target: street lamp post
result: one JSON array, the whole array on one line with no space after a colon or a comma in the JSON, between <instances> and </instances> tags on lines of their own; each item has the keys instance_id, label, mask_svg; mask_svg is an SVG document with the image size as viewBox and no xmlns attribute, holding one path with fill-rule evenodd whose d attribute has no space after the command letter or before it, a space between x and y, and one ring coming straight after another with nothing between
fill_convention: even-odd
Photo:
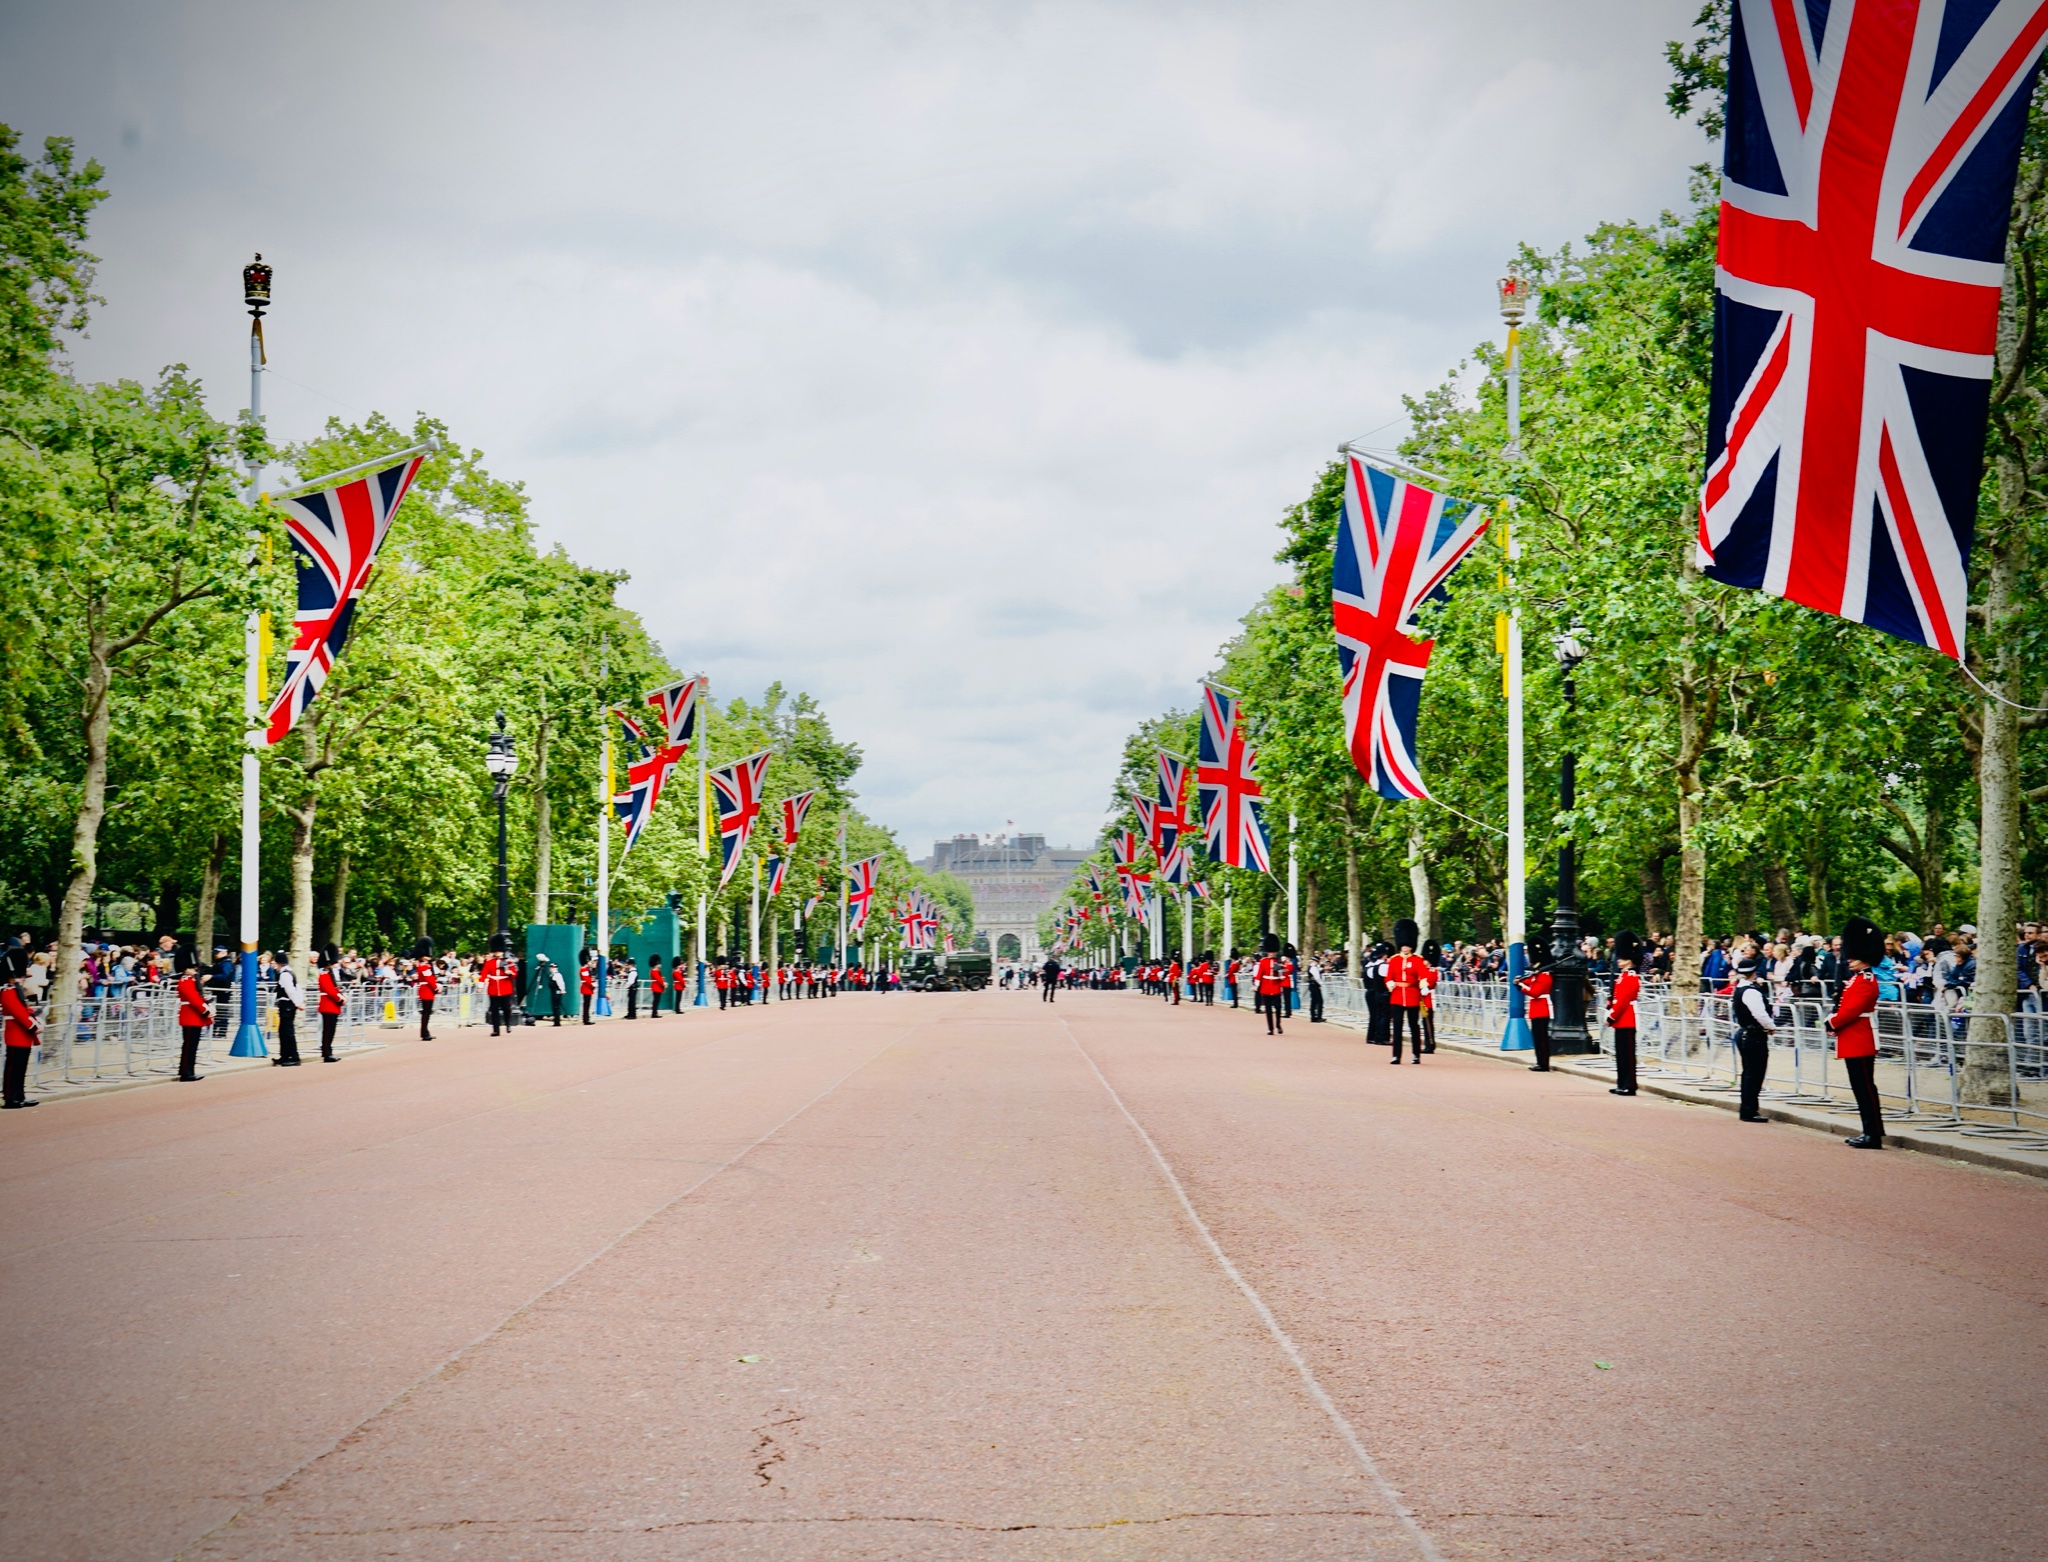
<instances>
[{"instance_id":1,"label":"street lamp post","mask_svg":"<svg viewBox=\"0 0 2048 1562\"><path fill-rule=\"evenodd\" d=\"M247 730L241 758L241 876L238 930L239 954L239 1022L230 1056L263 1057L267 1052L260 1023L259 980L259 934L260 774L258 750L263 709L263 617L252 609L245 622L244 715ZM266 355L261 322L272 298L273 268L258 254L242 271L245 301L250 317L250 421L253 431L262 428L261 387ZM262 468L260 457L252 450L249 460L247 502L253 507L260 499ZM197 929L196 939L203 945L211 940L212 929ZM261 554L251 554L251 571L260 568ZM292 959L303 968L303 952L292 950Z\"/></svg>"},{"instance_id":2,"label":"street lamp post","mask_svg":"<svg viewBox=\"0 0 2048 1562\"><path fill-rule=\"evenodd\" d=\"M518 767L518 760L504 710L496 712L496 731L488 735L485 765L494 781L494 798L497 808L497 864L495 933L509 937L509 889L507 843L507 797L510 783Z\"/></svg>"},{"instance_id":3,"label":"street lamp post","mask_svg":"<svg viewBox=\"0 0 2048 1562\"><path fill-rule=\"evenodd\" d=\"M1551 1047L1554 1054L1587 1053L1594 1050L1586 1019L1586 967L1581 949L1577 902L1575 837L1568 834L1559 846L1557 870L1557 898L1550 938L1553 1017L1551 1027ZM1554 638L1554 652L1561 672L1566 724L1566 747L1561 759L1559 793L1561 810L1568 814L1575 808L1576 758L1572 726L1576 709L1575 670L1587 655L1583 626L1575 621L1570 629Z\"/></svg>"}]
</instances>

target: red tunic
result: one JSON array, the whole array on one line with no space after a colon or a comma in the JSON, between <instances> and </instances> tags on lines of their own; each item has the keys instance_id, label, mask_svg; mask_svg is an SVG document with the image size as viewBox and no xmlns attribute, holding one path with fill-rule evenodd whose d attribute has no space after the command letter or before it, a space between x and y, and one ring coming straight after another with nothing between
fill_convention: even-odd
<instances>
[{"instance_id":1,"label":"red tunic","mask_svg":"<svg viewBox=\"0 0 2048 1562\"><path fill-rule=\"evenodd\" d=\"M499 955L492 955L485 960L480 971L484 979L487 997L508 997L512 995L513 983L509 960Z\"/></svg>"},{"instance_id":2,"label":"red tunic","mask_svg":"<svg viewBox=\"0 0 2048 1562\"><path fill-rule=\"evenodd\" d=\"M657 958L649 962L649 984L652 992L657 995L665 992L667 986L663 971Z\"/></svg>"},{"instance_id":3,"label":"red tunic","mask_svg":"<svg viewBox=\"0 0 2048 1562\"><path fill-rule=\"evenodd\" d=\"M1853 974L1844 987L1834 1014L1827 1022L1827 1027L1835 1035L1835 1056L1844 1059L1871 1057L1876 1055L1875 1038L1870 1016L1879 998L1879 984L1872 974L1866 971Z\"/></svg>"},{"instance_id":4,"label":"red tunic","mask_svg":"<svg viewBox=\"0 0 2048 1562\"><path fill-rule=\"evenodd\" d=\"M180 1004L178 1024L182 1027L210 1027L213 1018L210 1006L196 970L188 970L179 980L177 988Z\"/></svg>"},{"instance_id":5,"label":"red tunic","mask_svg":"<svg viewBox=\"0 0 2048 1562\"><path fill-rule=\"evenodd\" d=\"M1518 985L1527 999L1527 1018L1532 1019L1546 1019L1552 1017L1552 977L1548 971L1540 971L1520 979Z\"/></svg>"},{"instance_id":6,"label":"red tunic","mask_svg":"<svg viewBox=\"0 0 2048 1562\"><path fill-rule=\"evenodd\" d=\"M1421 1006L1423 985L1430 973L1429 964L1419 956L1397 954L1387 961L1386 980L1391 1003L1397 1007L1414 1008Z\"/></svg>"},{"instance_id":7,"label":"red tunic","mask_svg":"<svg viewBox=\"0 0 2048 1562\"><path fill-rule=\"evenodd\" d=\"M416 998L423 1003L433 1001L438 995L438 982L432 966L422 962L415 974Z\"/></svg>"},{"instance_id":8,"label":"red tunic","mask_svg":"<svg viewBox=\"0 0 2048 1562\"><path fill-rule=\"evenodd\" d=\"M1635 1005L1640 992L1640 981L1635 971L1624 971L1615 979L1608 1016L1609 1025L1617 1029L1634 1029L1637 1025Z\"/></svg>"},{"instance_id":9,"label":"red tunic","mask_svg":"<svg viewBox=\"0 0 2048 1562\"><path fill-rule=\"evenodd\" d=\"M336 979L331 969L323 969L318 976L319 994L318 1012L322 1014L339 1014L343 1012L342 996Z\"/></svg>"},{"instance_id":10,"label":"red tunic","mask_svg":"<svg viewBox=\"0 0 2048 1562\"><path fill-rule=\"evenodd\" d=\"M8 983L0 992L0 1015L4 1015L4 1037L6 1047L30 1048L38 1044L40 1026L30 1006L15 985Z\"/></svg>"},{"instance_id":11,"label":"red tunic","mask_svg":"<svg viewBox=\"0 0 2048 1562\"><path fill-rule=\"evenodd\" d=\"M583 966L580 978L580 991L585 996L593 996L595 991L595 967L594 962Z\"/></svg>"}]
</instances>

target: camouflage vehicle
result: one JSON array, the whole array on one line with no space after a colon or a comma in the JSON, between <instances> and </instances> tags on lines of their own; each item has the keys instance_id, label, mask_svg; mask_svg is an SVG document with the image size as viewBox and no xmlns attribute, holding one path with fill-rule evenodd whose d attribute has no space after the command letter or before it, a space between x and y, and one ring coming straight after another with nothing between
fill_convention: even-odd
<instances>
[{"instance_id":1,"label":"camouflage vehicle","mask_svg":"<svg viewBox=\"0 0 2048 1562\"><path fill-rule=\"evenodd\" d=\"M964 950L948 952L919 952L911 957L911 963L903 970L903 985L907 991L948 991L981 990L989 984L992 972L992 957L985 951Z\"/></svg>"}]
</instances>

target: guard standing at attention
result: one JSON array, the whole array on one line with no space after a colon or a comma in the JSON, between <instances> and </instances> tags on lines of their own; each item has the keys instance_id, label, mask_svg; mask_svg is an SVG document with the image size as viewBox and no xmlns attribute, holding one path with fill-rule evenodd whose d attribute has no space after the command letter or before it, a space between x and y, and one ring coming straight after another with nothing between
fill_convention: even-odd
<instances>
[{"instance_id":1,"label":"guard standing at attention","mask_svg":"<svg viewBox=\"0 0 2048 1562\"><path fill-rule=\"evenodd\" d=\"M303 1004L303 997L297 976L283 950L276 950L271 956L272 968L273 1005L277 1024L278 1055L273 1061L274 1066L301 1066L296 1037L296 1017Z\"/></svg>"},{"instance_id":2,"label":"guard standing at attention","mask_svg":"<svg viewBox=\"0 0 2048 1562\"><path fill-rule=\"evenodd\" d=\"M1617 1082L1610 1093L1632 1097L1637 1094L1637 1025L1636 1002L1640 992L1640 981L1634 968L1639 952L1639 940L1633 932L1623 931L1615 934L1613 952L1617 971L1611 995L1607 1019L1613 1035Z\"/></svg>"},{"instance_id":3,"label":"guard standing at attention","mask_svg":"<svg viewBox=\"0 0 2048 1562\"><path fill-rule=\"evenodd\" d=\"M419 1040L431 1041L430 1025L434 1004L438 996L438 980L432 958L432 941L422 937L416 944L414 958L416 963L414 974L415 993L419 1016Z\"/></svg>"},{"instance_id":4,"label":"guard standing at attention","mask_svg":"<svg viewBox=\"0 0 2048 1562\"><path fill-rule=\"evenodd\" d=\"M1421 1010L1425 1053L1433 1054L1437 1048L1434 1024L1434 988L1440 979L1442 960L1442 945L1434 939L1422 944L1420 952L1427 972L1422 991Z\"/></svg>"},{"instance_id":5,"label":"guard standing at attention","mask_svg":"<svg viewBox=\"0 0 2048 1562\"><path fill-rule=\"evenodd\" d=\"M177 987L179 1002L179 1024L182 1040L178 1078L182 1082L195 1082L201 1077L196 1074L197 1051L201 1034L212 1025L213 1014L201 977L197 956L190 948L180 948L177 959L180 971Z\"/></svg>"},{"instance_id":6,"label":"guard standing at attention","mask_svg":"<svg viewBox=\"0 0 2048 1562\"><path fill-rule=\"evenodd\" d=\"M1863 1133L1844 1141L1852 1148L1879 1149L1883 1144L1883 1120L1880 1100L1874 1081L1876 1045L1871 1016L1879 997L1879 985L1871 969L1884 958L1883 932L1867 918L1852 917L1841 934L1842 957L1850 973L1827 1027L1835 1038L1835 1056L1843 1062L1860 1115Z\"/></svg>"},{"instance_id":7,"label":"guard standing at attention","mask_svg":"<svg viewBox=\"0 0 2048 1562\"><path fill-rule=\"evenodd\" d=\"M339 958L337 949L331 943L320 952L318 980L319 1000L318 1006L321 1024L321 1054L323 1063L338 1061L334 1053L334 1039L343 1007L342 997L334 968Z\"/></svg>"},{"instance_id":8,"label":"guard standing at attention","mask_svg":"<svg viewBox=\"0 0 2048 1562\"><path fill-rule=\"evenodd\" d=\"M585 948L579 955L579 982L581 998L581 1021L586 1026L593 1024L592 1010L595 993L595 976L596 964L592 950Z\"/></svg>"},{"instance_id":9,"label":"guard standing at attention","mask_svg":"<svg viewBox=\"0 0 2048 1562\"><path fill-rule=\"evenodd\" d=\"M1751 955L1736 964L1737 983L1733 1000L1733 1017L1736 1027L1735 1042L1740 1060L1740 1121L1769 1122L1760 1109L1760 1093L1768 1069L1770 1038L1777 1031L1762 981L1766 968L1761 958Z\"/></svg>"},{"instance_id":10,"label":"guard standing at attention","mask_svg":"<svg viewBox=\"0 0 2048 1562\"><path fill-rule=\"evenodd\" d=\"M648 984L650 991L650 1016L657 1017L661 1014L663 995L667 989L667 980L660 957L652 954L648 959Z\"/></svg>"},{"instance_id":11,"label":"guard standing at attention","mask_svg":"<svg viewBox=\"0 0 2048 1562\"><path fill-rule=\"evenodd\" d=\"M1285 962L1279 951L1278 935L1267 933L1262 940L1261 953L1255 969L1256 1004L1264 1011L1268 1036L1284 1034L1283 994L1287 984Z\"/></svg>"},{"instance_id":12,"label":"guard standing at attention","mask_svg":"<svg viewBox=\"0 0 2048 1562\"><path fill-rule=\"evenodd\" d=\"M1396 921L1393 938L1398 950L1386 963L1385 981L1391 1012L1392 1064L1401 1063L1402 1036L1404 1028L1410 1033L1413 1063L1419 1064L1422 1057L1421 998L1429 967L1415 952L1420 930L1415 920L1405 918Z\"/></svg>"},{"instance_id":13,"label":"guard standing at attention","mask_svg":"<svg viewBox=\"0 0 2048 1562\"><path fill-rule=\"evenodd\" d=\"M1552 1002L1553 977L1547 967L1539 965L1516 982L1526 999L1526 1014L1534 1039L1536 1061L1531 1067L1531 1071L1550 1071Z\"/></svg>"},{"instance_id":14,"label":"guard standing at attention","mask_svg":"<svg viewBox=\"0 0 2048 1562\"><path fill-rule=\"evenodd\" d=\"M25 1095L30 1050L39 1043L40 1023L26 997L26 979L32 963L27 948L17 945L7 948L0 960L0 1016L4 1016L4 1084L4 1109L25 1109L41 1104Z\"/></svg>"},{"instance_id":15,"label":"guard standing at attention","mask_svg":"<svg viewBox=\"0 0 2048 1562\"><path fill-rule=\"evenodd\" d=\"M510 1002L514 981L506 951L510 939L504 933L493 933L489 942L490 952L482 963L479 973L484 982L487 1001L487 1015L491 1037L498 1037L502 1028L509 1029L511 1025Z\"/></svg>"}]
</instances>

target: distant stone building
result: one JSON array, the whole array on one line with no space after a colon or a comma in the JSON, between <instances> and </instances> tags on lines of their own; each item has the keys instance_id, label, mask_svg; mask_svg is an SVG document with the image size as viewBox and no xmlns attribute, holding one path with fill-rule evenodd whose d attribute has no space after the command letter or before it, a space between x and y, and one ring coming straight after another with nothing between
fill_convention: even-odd
<instances>
[{"instance_id":1,"label":"distant stone building","mask_svg":"<svg viewBox=\"0 0 2048 1562\"><path fill-rule=\"evenodd\" d=\"M966 833L934 844L933 854L920 865L928 870L948 872L966 883L975 897L975 931L987 934L990 950L1003 958L1035 959L1041 952L1038 934L1038 916L1053 905L1088 855L1086 850L1048 848L1044 835L995 836L986 838Z\"/></svg>"}]
</instances>

